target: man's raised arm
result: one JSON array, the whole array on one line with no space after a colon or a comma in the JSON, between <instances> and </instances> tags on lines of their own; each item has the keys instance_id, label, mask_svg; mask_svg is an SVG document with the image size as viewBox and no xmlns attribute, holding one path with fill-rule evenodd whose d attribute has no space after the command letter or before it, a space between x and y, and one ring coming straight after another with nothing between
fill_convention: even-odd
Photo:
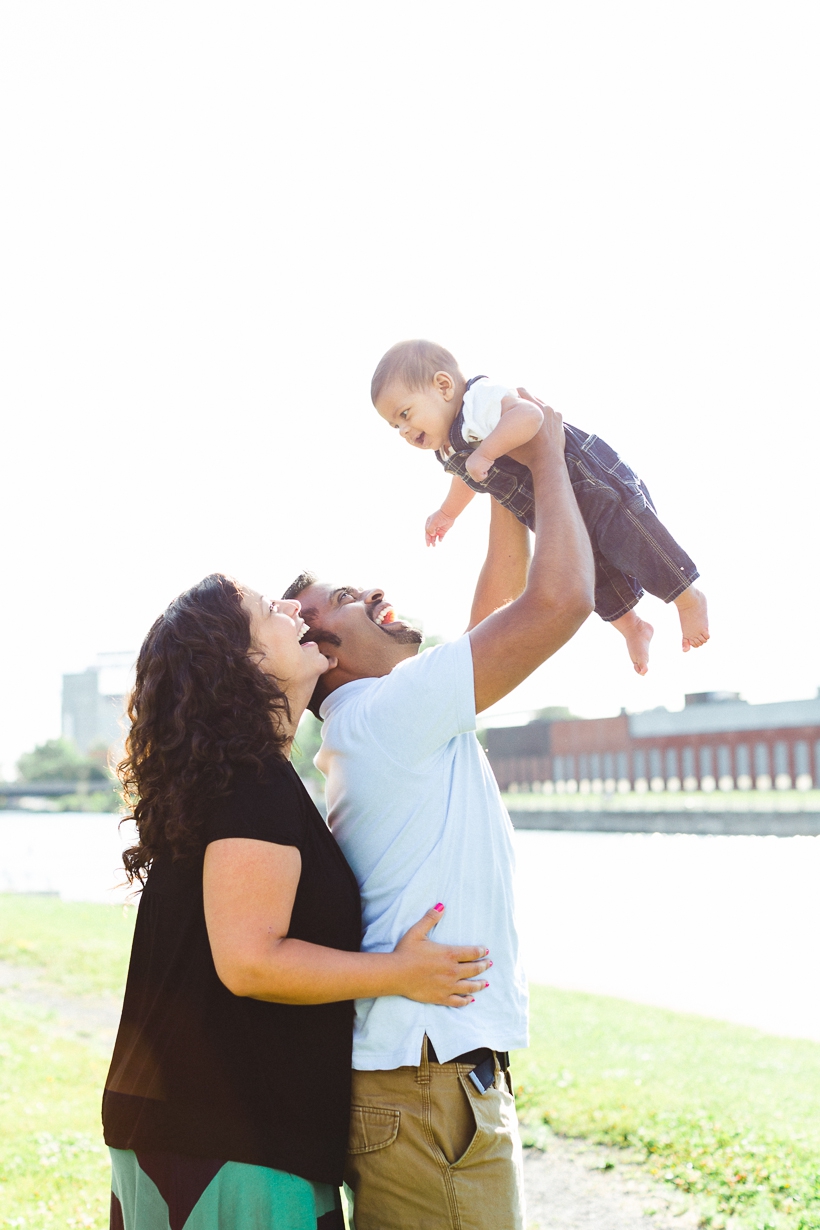
<instances>
[{"instance_id":1,"label":"man's raised arm","mask_svg":"<svg viewBox=\"0 0 820 1230\"><path fill-rule=\"evenodd\" d=\"M563 450L564 439L561 417L544 406L544 424L532 441L514 454L529 466L533 476L536 532L533 559L523 594L520 585L526 561L520 534L493 509L488 557L481 574L473 606L470 635L474 669L476 712L481 712L507 694L572 637L594 608L594 570L590 542L569 481ZM499 610L494 607L510 599L516 591L521 595ZM501 570L494 581L492 574L494 558Z\"/></svg>"},{"instance_id":2,"label":"man's raised arm","mask_svg":"<svg viewBox=\"0 0 820 1230\"><path fill-rule=\"evenodd\" d=\"M520 596L526 587L530 554L529 531L509 510L492 499L490 505L490 526L488 552L480 573L473 601L468 629L470 631L491 614Z\"/></svg>"}]
</instances>

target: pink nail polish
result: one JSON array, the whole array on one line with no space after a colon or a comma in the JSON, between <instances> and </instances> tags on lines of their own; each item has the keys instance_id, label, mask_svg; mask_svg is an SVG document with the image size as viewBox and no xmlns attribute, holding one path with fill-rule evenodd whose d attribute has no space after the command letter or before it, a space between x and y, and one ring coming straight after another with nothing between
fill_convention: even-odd
<instances>
[{"instance_id":1,"label":"pink nail polish","mask_svg":"<svg viewBox=\"0 0 820 1230\"><path fill-rule=\"evenodd\" d=\"M494 963L491 960L488 967L492 967Z\"/></svg>"},{"instance_id":2,"label":"pink nail polish","mask_svg":"<svg viewBox=\"0 0 820 1230\"><path fill-rule=\"evenodd\" d=\"M445 908L443 904L444 903L437 903L434 907L434 908L437 912L441 912Z\"/></svg>"}]
</instances>

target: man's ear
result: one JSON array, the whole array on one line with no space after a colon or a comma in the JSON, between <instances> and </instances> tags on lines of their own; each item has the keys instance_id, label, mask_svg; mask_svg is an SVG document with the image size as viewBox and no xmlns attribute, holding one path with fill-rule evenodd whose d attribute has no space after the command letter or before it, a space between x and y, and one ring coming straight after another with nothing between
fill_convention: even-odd
<instances>
[{"instance_id":1,"label":"man's ear","mask_svg":"<svg viewBox=\"0 0 820 1230\"><path fill-rule=\"evenodd\" d=\"M433 375L433 383L439 393L443 396L444 400L449 402L453 398L455 391L455 382L448 372L438 371Z\"/></svg>"}]
</instances>

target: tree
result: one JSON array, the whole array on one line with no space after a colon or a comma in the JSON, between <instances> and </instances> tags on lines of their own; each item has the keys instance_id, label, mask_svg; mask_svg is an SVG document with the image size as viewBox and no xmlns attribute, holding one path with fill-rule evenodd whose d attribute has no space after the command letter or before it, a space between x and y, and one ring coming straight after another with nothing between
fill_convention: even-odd
<instances>
[{"instance_id":1,"label":"tree","mask_svg":"<svg viewBox=\"0 0 820 1230\"><path fill-rule=\"evenodd\" d=\"M23 782L69 781L108 782L111 778L98 758L85 757L80 754L71 742L63 739L52 739L22 755L17 763L18 774Z\"/></svg>"},{"instance_id":2,"label":"tree","mask_svg":"<svg viewBox=\"0 0 820 1230\"><path fill-rule=\"evenodd\" d=\"M291 758L294 767L303 780L315 782L323 787L324 779L322 775L313 764L313 759L321 745L321 723L312 713L305 711L299 725L293 745Z\"/></svg>"},{"instance_id":3,"label":"tree","mask_svg":"<svg viewBox=\"0 0 820 1230\"><path fill-rule=\"evenodd\" d=\"M564 706L548 706L537 710L532 720L537 721L569 721L580 720L576 715L572 714L568 708Z\"/></svg>"}]
</instances>

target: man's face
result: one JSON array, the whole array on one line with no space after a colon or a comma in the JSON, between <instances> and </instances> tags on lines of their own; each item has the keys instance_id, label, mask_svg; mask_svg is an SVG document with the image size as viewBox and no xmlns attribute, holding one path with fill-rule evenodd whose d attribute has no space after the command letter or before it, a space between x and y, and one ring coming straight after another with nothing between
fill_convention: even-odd
<instances>
[{"instance_id":1,"label":"man's face","mask_svg":"<svg viewBox=\"0 0 820 1230\"><path fill-rule=\"evenodd\" d=\"M338 665L327 672L322 681L329 692L354 679L380 677L389 673L398 662L415 655L422 640L421 632L397 618L382 589L360 589L354 586L335 586L317 581L300 592L301 616L310 627L302 641L315 641L322 652L337 659Z\"/></svg>"}]
</instances>

